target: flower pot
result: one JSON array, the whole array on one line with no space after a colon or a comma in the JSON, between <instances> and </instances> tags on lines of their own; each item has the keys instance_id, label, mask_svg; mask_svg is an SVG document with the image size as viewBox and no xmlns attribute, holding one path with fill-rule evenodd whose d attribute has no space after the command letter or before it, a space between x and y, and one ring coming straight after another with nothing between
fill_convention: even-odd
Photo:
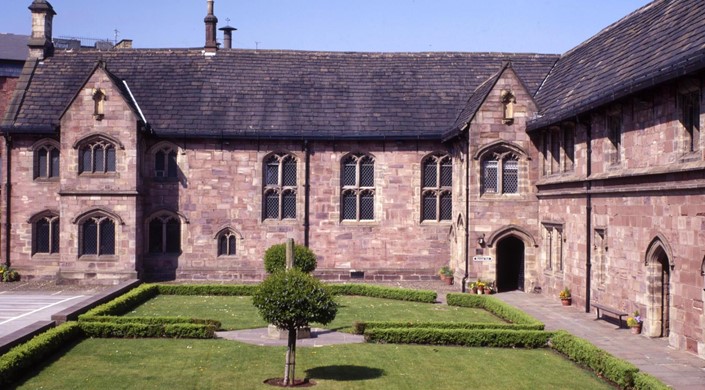
<instances>
[{"instance_id":1,"label":"flower pot","mask_svg":"<svg viewBox=\"0 0 705 390\"><path fill-rule=\"evenodd\" d=\"M445 283L447 285L452 285L454 281L454 277L452 276L442 276L441 278Z\"/></svg>"},{"instance_id":2,"label":"flower pot","mask_svg":"<svg viewBox=\"0 0 705 390\"><path fill-rule=\"evenodd\" d=\"M562 298L561 301L563 306L571 306L572 302L572 298Z\"/></svg>"},{"instance_id":3,"label":"flower pot","mask_svg":"<svg viewBox=\"0 0 705 390\"><path fill-rule=\"evenodd\" d=\"M642 329L642 325L640 323L639 325L633 326L630 329L632 334L640 334Z\"/></svg>"},{"instance_id":4,"label":"flower pot","mask_svg":"<svg viewBox=\"0 0 705 390\"><path fill-rule=\"evenodd\" d=\"M478 290L477 287L474 287L469 291L473 294L478 294Z\"/></svg>"}]
</instances>

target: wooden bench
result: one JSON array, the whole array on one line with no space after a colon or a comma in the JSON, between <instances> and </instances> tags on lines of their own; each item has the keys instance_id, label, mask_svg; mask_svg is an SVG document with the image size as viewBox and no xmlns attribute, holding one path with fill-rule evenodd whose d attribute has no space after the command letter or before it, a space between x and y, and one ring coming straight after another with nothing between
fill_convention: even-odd
<instances>
[{"instance_id":1,"label":"wooden bench","mask_svg":"<svg viewBox=\"0 0 705 390\"><path fill-rule=\"evenodd\" d=\"M601 318L600 311L607 312L613 314L619 318L619 327L622 328L622 321L623 323L622 317L629 314L621 310L617 309L598 303L591 303L591 306L596 309L597 320Z\"/></svg>"}]
</instances>

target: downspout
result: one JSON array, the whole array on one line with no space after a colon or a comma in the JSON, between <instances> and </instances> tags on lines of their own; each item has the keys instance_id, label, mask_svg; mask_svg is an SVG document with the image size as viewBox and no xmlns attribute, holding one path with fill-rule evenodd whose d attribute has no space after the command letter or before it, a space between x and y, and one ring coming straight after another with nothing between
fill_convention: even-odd
<instances>
[{"instance_id":1,"label":"downspout","mask_svg":"<svg viewBox=\"0 0 705 390\"><path fill-rule=\"evenodd\" d=\"M466 283L469 277L469 234L470 222L469 213L470 209L469 205L470 201L469 197L470 191L469 192L470 184L470 138L469 140L470 134L469 126L466 126L467 132L467 144L466 167L466 177L465 200L465 213L466 217L465 224L465 273L462 282L462 292L466 293Z\"/></svg>"},{"instance_id":2,"label":"downspout","mask_svg":"<svg viewBox=\"0 0 705 390\"><path fill-rule=\"evenodd\" d=\"M305 163L304 170L305 170L304 175L304 246L308 248L309 246L309 239L310 231L309 220L310 198L310 146L308 140L304 140Z\"/></svg>"},{"instance_id":3,"label":"downspout","mask_svg":"<svg viewBox=\"0 0 705 390\"><path fill-rule=\"evenodd\" d=\"M5 208L4 212L5 220L4 224L5 238L5 265L10 268L11 264L10 255L11 221L11 187L12 189L11 180L11 138L8 131L5 136L5 154L6 164L4 189L5 195Z\"/></svg>"},{"instance_id":4,"label":"downspout","mask_svg":"<svg viewBox=\"0 0 705 390\"><path fill-rule=\"evenodd\" d=\"M592 253L592 225L591 221L592 213L591 184L592 184L590 179L591 173L592 138L591 129L591 123L586 124L587 149L586 164L586 180L585 184L586 196L586 263L585 261L586 277L585 306L585 312L588 313L591 311L591 269L592 265L591 261Z\"/></svg>"}]
</instances>

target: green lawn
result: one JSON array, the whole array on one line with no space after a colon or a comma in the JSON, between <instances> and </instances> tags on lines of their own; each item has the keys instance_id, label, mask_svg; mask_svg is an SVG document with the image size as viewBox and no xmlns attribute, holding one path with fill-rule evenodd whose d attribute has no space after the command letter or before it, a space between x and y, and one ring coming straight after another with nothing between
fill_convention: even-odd
<instances>
[{"instance_id":1,"label":"green lawn","mask_svg":"<svg viewBox=\"0 0 705 390\"><path fill-rule=\"evenodd\" d=\"M348 331L355 321L441 321L495 323L504 322L487 311L477 309L456 307L439 304L418 303L367 297L339 296L335 298L341 305L336 319L325 328ZM196 296L181 296L159 295L127 315L136 316L180 316L221 320L223 329L231 330L264 327L268 325L261 318L253 305L250 297Z\"/></svg>"},{"instance_id":2,"label":"green lawn","mask_svg":"<svg viewBox=\"0 0 705 390\"><path fill-rule=\"evenodd\" d=\"M314 389L546 389L614 389L593 375L547 349L534 350L446 347L382 344L356 344L313 348L297 348L297 379L306 376L319 383ZM19 385L20 389L272 389L262 383L264 379L282 376L285 348L254 346L223 340L144 339L86 339L53 359L34 376Z\"/></svg>"}]
</instances>

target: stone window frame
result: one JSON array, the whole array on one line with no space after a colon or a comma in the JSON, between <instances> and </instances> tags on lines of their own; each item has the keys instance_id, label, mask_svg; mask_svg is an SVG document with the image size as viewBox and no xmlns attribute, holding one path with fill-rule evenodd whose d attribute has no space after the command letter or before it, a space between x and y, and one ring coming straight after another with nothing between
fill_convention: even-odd
<instances>
[{"instance_id":1,"label":"stone window frame","mask_svg":"<svg viewBox=\"0 0 705 390\"><path fill-rule=\"evenodd\" d=\"M78 167L78 174L81 176L113 176L117 175L118 167L118 149L124 150L124 145L118 140L105 134L99 133L94 133L82 138L74 143L73 148L77 151ZM97 169L96 160L96 150L99 148L103 150L102 163L103 165L101 169ZM90 170L86 170L84 165L84 154L86 148L90 148ZM113 150L112 159L109 153L108 150Z\"/></svg>"},{"instance_id":2,"label":"stone window frame","mask_svg":"<svg viewBox=\"0 0 705 390\"><path fill-rule=\"evenodd\" d=\"M241 250L239 241L243 239L242 235L236 230L229 226L228 226L221 229L215 234L214 239L216 243L216 257L220 258L227 257L236 257L239 251ZM222 250L221 241L226 238L225 242L226 246L225 251Z\"/></svg>"},{"instance_id":3,"label":"stone window frame","mask_svg":"<svg viewBox=\"0 0 705 390\"><path fill-rule=\"evenodd\" d=\"M592 254L593 258L591 261L596 271L596 283L598 288L604 288L608 283L609 270L608 251L608 236L607 227L597 227L593 228L593 252Z\"/></svg>"},{"instance_id":4,"label":"stone window frame","mask_svg":"<svg viewBox=\"0 0 705 390\"><path fill-rule=\"evenodd\" d=\"M263 185L262 194L262 221L284 221L288 220L292 221L297 219L298 211L298 207L299 159L295 154L288 152L274 152L265 156L262 161L262 181ZM287 174L287 164L293 163L294 170L293 175L291 173ZM272 177L272 173L270 168L277 165L276 180ZM293 206L293 216L290 212Z\"/></svg>"},{"instance_id":5,"label":"stone window frame","mask_svg":"<svg viewBox=\"0 0 705 390\"><path fill-rule=\"evenodd\" d=\"M549 176L575 171L575 124L571 122L566 122L558 126L552 126L542 132L541 137L542 146L541 151L543 156L542 163L542 176Z\"/></svg>"},{"instance_id":6,"label":"stone window frame","mask_svg":"<svg viewBox=\"0 0 705 390\"><path fill-rule=\"evenodd\" d=\"M491 143L480 148L473 158L479 161L478 167L479 171L477 176L479 180L480 197L486 197L514 199L516 197L521 196L527 191L526 184L526 166L529 159L528 154L520 147L510 142L499 140ZM507 191L508 184L505 178L511 170L516 172L516 191ZM494 191L488 190L486 183L487 176L490 169L494 169L496 175ZM488 166L494 164L494 168Z\"/></svg>"},{"instance_id":7,"label":"stone window frame","mask_svg":"<svg viewBox=\"0 0 705 390\"><path fill-rule=\"evenodd\" d=\"M105 101L107 100L107 96L104 90L99 88L97 88L92 90L92 99L94 103L94 110L93 115L96 120L99 121L103 119L105 114Z\"/></svg>"},{"instance_id":8,"label":"stone window frame","mask_svg":"<svg viewBox=\"0 0 705 390\"><path fill-rule=\"evenodd\" d=\"M340 160L340 218L341 222L372 222L376 221L376 185L377 181L376 166L376 157L369 153L359 152L352 152L343 156ZM372 167L372 186L366 183L362 183L361 176L363 164L370 162ZM346 201L354 200L355 210L355 218L346 218ZM346 180L346 166L351 166L355 165L355 173L354 184ZM363 208L363 202L368 202L371 197L371 206L368 206L372 214L371 217L361 211Z\"/></svg>"},{"instance_id":9,"label":"stone window frame","mask_svg":"<svg viewBox=\"0 0 705 390\"><path fill-rule=\"evenodd\" d=\"M173 182L180 181L184 176L183 170L181 166L181 160L184 153L182 148L168 141L162 141L150 147L147 153L148 159L145 164L146 168L142 171L145 176L160 182ZM157 169L158 156L161 152L164 164L163 170ZM173 170L169 170L169 161L173 161ZM173 154L173 160L168 159L170 154Z\"/></svg>"},{"instance_id":10,"label":"stone window frame","mask_svg":"<svg viewBox=\"0 0 705 390\"><path fill-rule=\"evenodd\" d=\"M60 164L61 150L59 142L53 139L43 139L34 143L31 148L33 155L33 179L36 181L57 181L60 177ZM46 152L46 160L45 173L43 176L40 171L40 154L42 151ZM56 153L56 164L54 167L53 162L54 156L51 155L54 150Z\"/></svg>"},{"instance_id":11,"label":"stone window frame","mask_svg":"<svg viewBox=\"0 0 705 390\"><path fill-rule=\"evenodd\" d=\"M680 125L682 137L682 154L687 155L697 154L701 150L702 136L702 124L701 117L703 112L702 107L702 91L699 79L685 79L680 82L677 92L676 109L678 121Z\"/></svg>"},{"instance_id":12,"label":"stone window frame","mask_svg":"<svg viewBox=\"0 0 705 390\"><path fill-rule=\"evenodd\" d=\"M117 249L117 244L119 241L119 226L124 224L123 220L116 214L105 209L97 208L81 214L75 218L72 222L78 226L78 258L82 260L118 260ZM96 253L86 253L85 226L89 222L96 223ZM104 246L102 240L109 237L102 237L103 229L108 225L103 225L104 222L111 222L113 227L112 248L112 253Z\"/></svg>"},{"instance_id":13,"label":"stone window frame","mask_svg":"<svg viewBox=\"0 0 705 390\"><path fill-rule=\"evenodd\" d=\"M46 256L50 257L59 255L60 251L60 241L61 233L59 212L54 210L45 210L32 216L26 223L31 224L32 238L31 242L32 246L32 256ZM48 237L48 250L40 252L38 249L38 223L42 222L42 221L47 223L49 228L47 233Z\"/></svg>"},{"instance_id":14,"label":"stone window frame","mask_svg":"<svg viewBox=\"0 0 705 390\"><path fill-rule=\"evenodd\" d=\"M605 128L606 149L604 154L608 159L607 163L612 166L619 166L622 162L624 127L624 119L622 107L618 105L615 105L606 110L604 123Z\"/></svg>"},{"instance_id":15,"label":"stone window frame","mask_svg":"<svg viewBox=\"0 0 705 390\"><path fill-rule=\"evenodd\" d=\"M564 233L564 223L560 222L547 222L541 222L542 227L543 241L543 252L545 263L545 270L549 272L564 272L564 250L565 252L564 244L566 241Z\"/></svg>"},{"instance_id":16,"label":"stone window frame","mask_svg":"<svg viewBox=\"0 0 705 390\"><path fill-rule=\"evenodd\" d=\"M438 152L427 155L423 158L421 164L421 187L420 218L421 222L452 222L453 218L452 207L452 186L453 158L447 153ZM425 210L426 199L435 199L435 213L434 218L427 217ZM435 167L435 183L426 183L426 173L429 166ZM444 163L449 163L450 173L450 183L443 183L443 171ZM451 205L450 213L444 217L442 211L442 201L449 198Z\"/></svg>"},{"instance_id":17,"label":"stone window frame","mask_svg":"<svg viewBox=\"0 0 705 390\"><path fill-rule=\"evenodd\" d=\"M182 240L183 242L183 232L184 218L178 213L168 210L163 209L154 212L145 220L146 244L145 248L148 256L161 256L180 255L183 251ZM155 230L152 228L159 228L159 236L160 249L153 248L155 241ZM170 225L171 221L176 221L176 230L169 230L170 226L174 229L174 225ZM176 248L172 247L176 244Z\"/></svg>"}]
</instances>

